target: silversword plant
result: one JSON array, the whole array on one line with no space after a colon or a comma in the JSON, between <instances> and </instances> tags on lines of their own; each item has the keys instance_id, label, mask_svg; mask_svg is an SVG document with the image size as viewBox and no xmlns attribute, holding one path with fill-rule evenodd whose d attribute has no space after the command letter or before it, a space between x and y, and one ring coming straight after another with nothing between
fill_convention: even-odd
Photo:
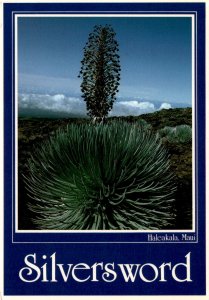
<instances>
[{"instance_id":1,"label":"silversword plant","mask_svg":"<svg viewBox=\"0 0 209 300\"><path fill-rule=\"evenodd\" d=\"M86 104L88 115L95 120L102 120L107 117L108 113L112 108L113 104L116 99L116 92L117 94L120 78L120 61L118 52L119 50L119 45L115 38L115 33L113 29L110 25L96 25L92 33L89 34L89 38L84 48L84 55L81 64L81 69L78 77L82 78L81 88L82 96Z\"/></svg>"},{"instance_id":2,"label":"silversword plant","mask_svg":"<svg viewBox=\"0 0 209 300\"><path fill-rule=\"evenodd\" d=\"M94 126L85 124L77 125L73 124L68 126L66 130L60 130L52 137L35 150L29 161L29 174L25 179L31 199L30 208L37 216L34 221L40 229L71 230L132 230L161 229L171 227L175 217L173 206L175 187L173 176L169 170L169 160L167 154L158 137L149 131L145 131L137 126L120 122L116 122L108 125L98 125Z\"/></svg>"},{"instance_id":3,"label":"silversword plant","mask_svg":"<svg viewBox=\"0 0 209 300\"><path fill-rule=\"evenodd\" d=\"M181 144L190 143L192 140L192 128L188 125L179 125L175 127L171 127L167 126L160 130L159 131L160 136L166 138L169 142L174 143L183 143Z\"/></svg>"}]
</instances>

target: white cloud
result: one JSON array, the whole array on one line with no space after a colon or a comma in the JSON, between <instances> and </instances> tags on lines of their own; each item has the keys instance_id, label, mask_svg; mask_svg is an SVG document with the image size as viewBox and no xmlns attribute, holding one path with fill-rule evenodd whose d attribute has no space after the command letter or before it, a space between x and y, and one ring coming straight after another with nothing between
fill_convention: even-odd
<instances>
[{"instance_id":1,"label":"white cloud","mask_svg":"<svg viewBox=\"0 0 209 300\"><path fill-rule=\"evenodd\" d=\"M130 116L128 115L137 116L146 113L150 113L155 111L155 107L153 103L149 102L142 102L134 100L132 101L124 101L116 102L113 107L113 109L110 113L109 115L112 116L118 116L116 115L125 116Z\"/></svg>"},{"instance_id":2,"label":"white cloud","mask_svg":"<svg viewBox=\"0 0 209 300\"><path fill-rule=\"evenodd\" d=\"M62 94L48 95L50 94L19 94L18 105L21 112L21 109L39 110L43 110L53 112L62 112L72 114L86 114L85 102L78 98L74 97L68 97Z\"/></svg>"},{"instance_id":3,"label":"white cloud","mask_svg":"<svg viewBox=\"0 0 209 300\"><path fill-rule=\"evenodd\" d=\"M65 96L62 94L57 94L53 96L52 95L52 99L56 101L60 101L59 100L61 101L65 99Z\"/></svg>"},{"instance_id":4,"label":"white cloud","mask_svg":"<svg viewBox=\"0 0 209 300\"><path fill-rule=\"evenodd\" d=\"M81 98L77 97L69 97L61 93L52 95L48 94L23 93L19 95L18 99L19 113L23 112L29 115L33 112L37 115L40 111L46 115L52 113L58 116L63 113L69 115L69 118L71 115L86 116L86 104ZM109 116L136 116L147 113L152 113L158 110L171 108L171 104L167 103L163 103L159 106L158 105L148 101L131 100L129 101L117 101L114 103L112 111L109 114Z\"/></svg>"},{"instance_id":5,"label":"white cloud","mask_svg":"<svg viewBox=\"0 0 209 300\"><path fill-rule=\"evenodd\" d=\"M172 108L171 104L167 103L162 103L159 109L160 110L164 109L168 109Z\"/></svg>"}]
</instances>

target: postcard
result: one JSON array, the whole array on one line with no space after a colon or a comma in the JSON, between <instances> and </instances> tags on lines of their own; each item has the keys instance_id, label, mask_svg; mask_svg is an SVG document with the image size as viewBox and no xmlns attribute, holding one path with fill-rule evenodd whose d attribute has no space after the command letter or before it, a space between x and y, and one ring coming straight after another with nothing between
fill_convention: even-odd
<instances>
[{"instance_id":1,"label":"postcard","mask_svg":"<svg viewBox=\"0 0 209 300\"><path fill-rule=\"evenodd\" d=\"M4 137L2 207L2 236L1 299L15 299L18 295L22 299L58 299L64 296L69 299L96 297L100 298L122 296L126 298L149 299L184 299L188 295L192 299L208 299L206 248L206 105L206 1L152 2L89 2L5 1L2 5L3 60L2 101Z\"/></svg>"}]
</instances>

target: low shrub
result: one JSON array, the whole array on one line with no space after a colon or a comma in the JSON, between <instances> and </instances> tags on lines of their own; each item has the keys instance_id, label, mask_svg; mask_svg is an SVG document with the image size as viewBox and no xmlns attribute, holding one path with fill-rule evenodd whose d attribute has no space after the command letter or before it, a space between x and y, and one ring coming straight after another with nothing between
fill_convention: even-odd
<instances>
[{"instance_id":1,"label":"low shrub","mask_svg":"<svg viewBox=\"0 0 209 300\"><path fill-rule=\"evenodd\" d=\"M188 125L179 125L175 127L171 127L167 126L162 129L158 130L159 134L162 138L165 138L169 141L167 142L176 143L188 143L192 141L192 128Z\"/></svg>"}]
</instances>

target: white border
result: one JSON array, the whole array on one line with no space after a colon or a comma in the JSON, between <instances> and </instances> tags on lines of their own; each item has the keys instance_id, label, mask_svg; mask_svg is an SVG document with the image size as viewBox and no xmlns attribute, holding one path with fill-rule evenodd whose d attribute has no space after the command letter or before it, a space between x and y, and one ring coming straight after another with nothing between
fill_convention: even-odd
<instances>
[{"instance_id":1,"label":"white border","mask_svg":"<svg viewBox=\"0 0 209 300\"><path fill-rule=\"evenodd\" d=\"M46 13L42 14L36 13L32 14L28 13L22 14L18 12L15 12L15 46L14 44L15 53L15 117L15 165L18 165L18 125L18 58L18 47L17 43L18 33L18 18L31 17L35 18L38 17L65 17L70 18L82 17L86 18L103 17L107 18L115 17L119 18L128 17L132 18L133 17L145 18L150 17L182 17L186 17L191 18L192 22L191 35L192 33L192 44L191 48L192 52L192 92L192 110L194 110L195 104L195 97L196 99L195 90L196 90L194 84L196 74L195 65L195 38L194 40L195 32L194 24L195 18L194 16L195 12L192 14L149 14L144 15L143 13L139 14L133 14L129 15L121 13L120 15L111 13L107 14L75 14L48 14ZM15 233L82 233L84 234L89 233L160 233L180 233L195 233L196 224L195 219L196 215L195 202L195 159L195 126L196 122L194 120L195 113L192 114L193 139L192 150L193 148L192 158L192 190L193 188L192 195L192 208L193 206L192 220L193 228L189 230L122 230L86 230L88 231L80 230L22 230L18 229L18 171L16 166L15 183L15 226ZM182 243L186 243L183 240ZM149 243L151 242L145 241Z\"/></svg>"}]
</instances>

